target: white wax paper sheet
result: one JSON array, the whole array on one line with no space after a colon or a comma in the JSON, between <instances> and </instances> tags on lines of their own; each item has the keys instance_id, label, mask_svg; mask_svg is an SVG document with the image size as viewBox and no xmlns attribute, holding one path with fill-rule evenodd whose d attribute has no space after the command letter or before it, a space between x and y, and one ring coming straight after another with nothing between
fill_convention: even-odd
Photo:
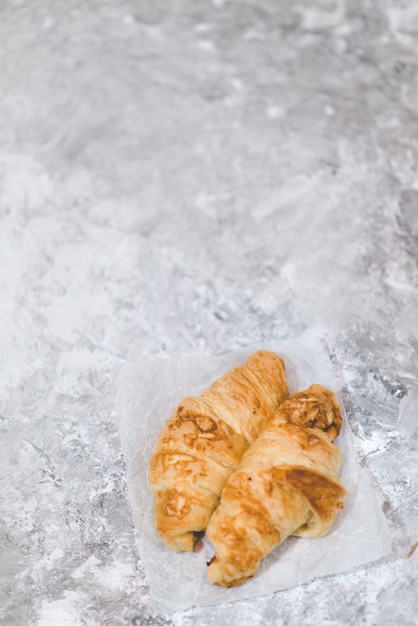
<instances>
[{"instance_id":1,"label":"white wax paper sheet","mask_svg":"<svg viewBox=\"0 0 418 626\"><path fill-rule=\"evenodd\" d=\"M354 568L380 559L391 553L391 537L378 495L374 493L360 465L329 358L317 339L303 337L277 343L252 346L219 356L205 355L179 356L171 359L151 358L147 357L125 365L120 373L118 394L121 443L127 466L127 481L134 522L137 529L140 555L149 587L153 609L159 612L175 612L195 606L212 605L270 594L320 577L349 571ZM154 523L152 500L147 477L149 462L160 428L176 405L187 395L197 395L230 368L243 362L250 353L261 348L274 351L285 358L287 375L291 394L306 388L313 383L321 383L336 392L343 415L343 428L336 442L342 453L343 463L340 477L348 492L343 509L328 535L323 538L289 538L263 560L256 576L241 586L229 589L214 586L207 579L206 564L214 554L210 544L204 539L202 550L195 553L173 553L167 549L157 534Z\"/></svg>"}]
</instances>

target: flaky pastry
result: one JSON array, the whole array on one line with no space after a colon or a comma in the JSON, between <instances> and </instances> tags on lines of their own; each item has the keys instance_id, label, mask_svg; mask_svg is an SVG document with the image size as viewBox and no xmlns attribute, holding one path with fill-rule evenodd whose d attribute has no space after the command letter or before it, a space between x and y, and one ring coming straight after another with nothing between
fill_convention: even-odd
<instances>
[{"instance_id":1,"label":"flaky pastry","mask_svg":"<svg viewBox=\"0 0 418 626\"><path fill-rule=\"evenodd\" d=\"M243 454L256 439L262 429L272 418L280 404L289 396L283 359L272 352L257 351L248 358L245 364L235 367L217 380L198 397L186 397L173 412L161 430L150 462L149 479L153 496L156 526L160 535L168 547L175 551L192 551L199 533L205 530L211 516L218 504L221 492L230 474L237 468Z\"/></svg>"},{"instance_id":2,"label":"flaky pastry","mask_svg":"<svg viewBox=\"0 0 418 626\"><path fill-rule=\"evenodd\" d=\"M346 492L337 475L341 460L340 451L332 442L339 433L341 425L341 416L334 394L321 385L312 385L309 389L294 395L280 405L273 419L269 422L253 445L245 452L237 469L230 476L223 490L220 502L206 529L206 535L215 549L215 555L208 567L208 576L213 583L227 587L241 584L254 575L262 559L289 536L320 537L327 533L343 504Z\"/></svg>"}]
</instances>

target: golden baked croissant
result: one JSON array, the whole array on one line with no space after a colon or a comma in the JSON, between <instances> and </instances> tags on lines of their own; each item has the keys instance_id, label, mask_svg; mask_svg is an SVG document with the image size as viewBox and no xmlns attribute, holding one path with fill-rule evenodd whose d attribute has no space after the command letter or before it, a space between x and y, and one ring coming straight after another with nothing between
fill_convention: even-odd
<instances>
[{"instance_id":1,"label":"golden baked croissant","mask_svg":"<svg viewBox=\"0 0 418 626\"><path fill-rule=\"evenodd\" d=\"M339 450L332 442L339 433L341 422L340 411L333 393L320 385L312 385L309 389L294 395L282 403L275 415L252 446L244 455L238 468L229 478L223 490L220 502L206 529L206 535L215 549L215 555L209 565L208 576L213 583L227 587L241 584L254 575L261 560L290 535L310 537L320 537L326 534L341 508L346 492L336 475L341 462Z\"/></svg>"},{"instance_id":2,"label":"golden baked croissant","mask_svg":"<svg viewBox=\"0 0 418 626\"><path fill-rule=\"evenodd\" d=\"M199 398L191 397L185 398L171 415L160 433L150 462L149 479L153 495L156 527L168 547L175 551L191 551L198 537L197 533L204 531L212 513L218 504L221 492L229 475L236 469L244 452L255 440L262 429L273 416L279 405L289 395L283 359L272 352L258 351L249 357L245 363L231 370L213 383Z\"/></svg>"}]
</instances>

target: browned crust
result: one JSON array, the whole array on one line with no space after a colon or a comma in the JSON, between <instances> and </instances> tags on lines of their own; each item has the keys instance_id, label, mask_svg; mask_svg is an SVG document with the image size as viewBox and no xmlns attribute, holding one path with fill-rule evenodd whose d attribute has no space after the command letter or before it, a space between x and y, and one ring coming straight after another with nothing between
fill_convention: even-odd
<instances>
[{"instance_id":1,"label":"browned crust","mask_svg":"<svg viewBox=\"0 0 418 626\"><path fill-rule=\"evenodd\" d=\"M244 452L257 437L261 430L272 417L280 404L288 395L283 359L271 352L259 351L248 358L246 363L231 370L217 380L198 398L186 397L173 412L161 431L150 462L149 479L153 494L156 525L161 536L171 550L186 551L193 549L195 534L205 529L212 513L218 504L221 492L229 475L236 469Z\"/></svg>"},{"instance_id":2,"label":"browned crust","mask_svg":"<svg viewBox=\"0 0 418 626\"><path fill-rule=\"evenodd\" d=\"M280 418L287 422L293 423L302 428L316 428L325 432L332 442L337 437L341 429L342 421L339 405L336 400L335 394L321 385L313 385L306 390L299 392L281 404L278 410L277 414Z\"/></svg>"},{"instance_id":3,"label":"browned crust","mask_svg":"<svg viewBox=\"0 0 418 626\"><path fill-rule=\"evenodd\" d=\"M305 498L312 513L313 517L303 526L294 533L301 536L322 536L327 533L337 514L343 507L343 501L347 493L340 481L336 477L332 478L323 474L301 467L295 467L289 468L281 467L272 469L272 476L275 481L290 484L300 494Z\"/></svg>"}]
</instances>

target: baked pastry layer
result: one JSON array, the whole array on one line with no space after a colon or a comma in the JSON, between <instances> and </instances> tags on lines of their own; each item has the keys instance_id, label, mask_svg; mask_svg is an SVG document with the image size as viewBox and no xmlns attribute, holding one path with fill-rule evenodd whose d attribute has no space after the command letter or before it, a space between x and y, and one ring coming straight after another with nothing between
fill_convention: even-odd
<instances>
[{"instance_id":1,"label":"baked pastry layer","mask_svg":"<svg viewBox=\"0 0 418 626\"><path fill-rule=\"evenodd\" d=\"M156 524L158 531L168 547L175 551L191 551L200 532L205 530L211 516L218 504L221 492L229 476L237 467L244 453L254 442L263 428L273 417L278 407L289 395L283 359L274 353L266 351L257 351L248 358L245 364L232 369L216 381L198 397L186 397L173 412L161 430L150 462L149 479L153 495Z\"/></svg>"},{"instance_id":2,"label":"baked pastry layer","mask_svg":"<svg viewBox=\"0 0 418 626\"><path fill-rule=\"evenodd\" d=\"M254 575L262 559L290 535L310 537L320 537L327 533L343 504L346 492L337 475L341 460L339 449L332 442L339 432L341 424L341 416L334 394L320 385L313 385L308 389L293 396L281 404L274 417L266 426L254 444L245 452L237 469L230 476L223 490L220 502L206 529L206 535L214 547L216 553L208 568L208 576L213 583L228 587L241 584Z\"/></svg>"}]
</instances>

